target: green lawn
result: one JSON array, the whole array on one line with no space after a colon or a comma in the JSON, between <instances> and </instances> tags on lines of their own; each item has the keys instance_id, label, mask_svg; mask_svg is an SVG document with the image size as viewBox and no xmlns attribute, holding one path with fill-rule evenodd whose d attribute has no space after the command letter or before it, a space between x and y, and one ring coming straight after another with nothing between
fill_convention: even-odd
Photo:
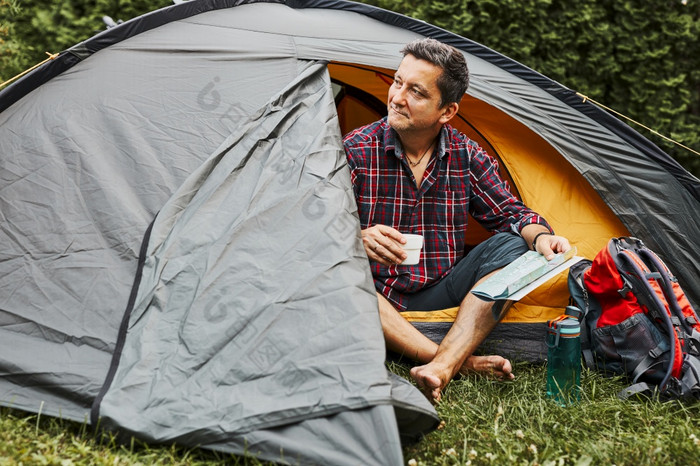
<instances>
[{"instance_id":1,"label":"green lawn","mask_svg":"<svg viewBox=\"0 0 700 466\"><path fill-rule=\"evenodd\" d=\"M415 459L417 464L485 464L598 465L683 465L700 464L700 403L687 404L636 399L624 401L617 399L617 393L625 386L621 381L603 378L597 373L584 370L582 375L583 395L580 404L565 408L559 407L544 396L546 366L515 366L516 378L514 382L503 383L474 376L451 383L437 410L445 422L444 428L428 435L420 444L404 449L405 460Z\"/></svg>"},{"instance_id":2,"label":"green lawn","mask_svg":"<svg viewBox=\"0 0 700 466\"><path fill-rule=\"evenodd\" d=\"M575 406L562 409L544 397L545 367L515 364L516 380L505 383L479 377L466 377L451 383L437 409L445 424L417 444L404 448L405 462L414 465L492 464L589 465L691 465L700 463L700 403L661 402L649 400L620 400L615 396L623 386L621 381L602 378L596 373L583 371L583 400ZM158 464L260 464L257 460L234 457L205 450L168 446L149 446L137 441L124 445L119 445L111 435L96 433L83 424L7 409L0 409L0 464L113 465ZM406 376L406 369L392 364L391 369Z\"/></svg>"}]
</instances>

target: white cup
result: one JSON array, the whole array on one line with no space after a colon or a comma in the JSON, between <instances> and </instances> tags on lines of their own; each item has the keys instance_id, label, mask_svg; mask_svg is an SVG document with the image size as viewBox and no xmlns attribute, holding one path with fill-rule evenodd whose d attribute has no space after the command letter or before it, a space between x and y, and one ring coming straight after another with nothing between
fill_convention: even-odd
<instances>
[{"instance_id":1,"label":"white cup","mask_svg":"<svg viewBox=\"0 0 700 466\"><path fill-rule=\"evenodd\" d=\"M407 254L406 259L400 265L414 265L419 263L420 255L424 240L422 235L410 234L402 234L406 240L405 244L401 245L404 250Z\"/></svg>"}]
</instances>

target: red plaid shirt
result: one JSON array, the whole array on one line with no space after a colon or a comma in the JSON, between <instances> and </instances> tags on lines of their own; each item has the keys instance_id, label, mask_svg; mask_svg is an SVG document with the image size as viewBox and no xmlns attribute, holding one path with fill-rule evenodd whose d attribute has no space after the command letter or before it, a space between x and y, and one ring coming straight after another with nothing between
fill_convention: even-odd
<instances>
[{"instance_id":1,"label":"red plaid shirt","mask_svg":"<svg viewBox=\"0 0 700 466\"><path fill-rule=\"evenodd\" d=\"M387 267L375 262L370 262L376 288L400 310L405 310L405 295L416 292L439 281L448 274L465 253L465 234L469 213L489 231L513 231L517 233L527 224L536 223L549 227L545 220L527 207L510 193L507 183L498 176L497 162L474 142L448 125L444 126L440 134L437 149L427 166L422 184L419 189L396 135L384 119L357 129L345 136L344 142L362 229L378 224L388 225L402 233L413 233L424 235L424 244L419 264L410 266L396 265Z\"/></svg>"}]
</instances>

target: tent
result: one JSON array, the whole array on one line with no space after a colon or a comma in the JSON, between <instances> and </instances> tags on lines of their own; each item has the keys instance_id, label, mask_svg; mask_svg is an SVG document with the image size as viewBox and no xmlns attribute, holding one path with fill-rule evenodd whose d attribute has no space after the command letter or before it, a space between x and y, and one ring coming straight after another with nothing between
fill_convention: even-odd
<instances>
[{"instance_id":1,"label":"tent","mask_svg":"<svg viewBox=\"0 0 700 466\"><path fill-rule=\"evenodd\" d=\"M437 426L437 413L411 385L387 372L373 286L359 238L359 227L341 142L343 132L383 115L385 96L403 44L418 37L433 37L458 47L466 56L473 76L456 125L498 158L514 192L575 244L581 255L592 257L611 236L634 234L658 252L674 271L694 304L699 304L700 182L645 138L559 84L483 46L420 21L368 6L340 0L278 1L200 0L176 4L115 26L66 51L0 92L0 380L0 404L91 423L154 442L175 442L292 463L349 464L402 464L401 443L417 439ZM505 351L518 352L512 341L531 340L526 328L539 328L567 303L565 277L559 277L534 292L510 313L493 342ZM473 221L467 233L473 244L486 236Z\"/></svg>"}]
</instances>

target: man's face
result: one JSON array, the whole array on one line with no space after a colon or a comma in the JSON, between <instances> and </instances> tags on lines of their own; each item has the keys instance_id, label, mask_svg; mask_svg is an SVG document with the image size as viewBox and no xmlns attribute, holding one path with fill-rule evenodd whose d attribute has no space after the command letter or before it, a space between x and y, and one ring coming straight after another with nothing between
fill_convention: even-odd
<instances>
[{"instance_id":1,"label":"man's face","mask_svg":"<svg viewBox=\"0 0 700 466\"><path fill-rule=\"evenodd\" d=\"M437 84L437 80L442 72L440 68L427 61L419 59L409 54L404 57L395 75L394 81L388 92L388 123L400 134L406 132L426 131L431 133L437 131L449 118L445 118L445 111L450 105L440 108L441 96Z\"/></svg>"}]
</instances>

